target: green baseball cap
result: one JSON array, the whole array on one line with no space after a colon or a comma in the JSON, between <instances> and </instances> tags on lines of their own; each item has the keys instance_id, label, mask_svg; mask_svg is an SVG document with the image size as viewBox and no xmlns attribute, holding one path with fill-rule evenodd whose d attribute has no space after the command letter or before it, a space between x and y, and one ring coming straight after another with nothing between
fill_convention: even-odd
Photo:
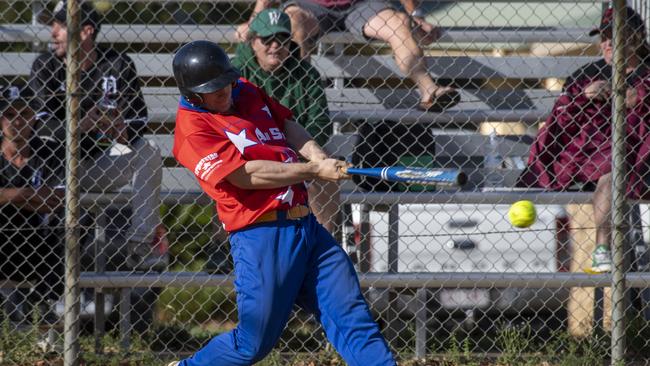
<instances>
[{"instance_id":1,"label":"green baseball cap","mask_svg":"<svg viewBox=\"0 0 650 366\"><path fill-rule=\"evenodd\" d=\"M261 12L254 18L249 27L250 31L261 37L266 37L271 35L283 33L286 34L291 35L291 23L288 15L280 10L272 8L273 9L266 9Z\"/></svg>"}]
</instances>

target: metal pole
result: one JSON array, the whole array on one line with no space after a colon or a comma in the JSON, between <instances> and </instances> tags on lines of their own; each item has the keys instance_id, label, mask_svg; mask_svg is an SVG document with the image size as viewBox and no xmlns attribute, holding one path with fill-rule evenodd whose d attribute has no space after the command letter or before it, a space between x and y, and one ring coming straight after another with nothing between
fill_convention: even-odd
<instances>
[{"instance_id":1,"label":"metal pole","mask_svg":"<svg viewBox=\"0 0 650 366\"><path fill-rule=\"evenodd\" d=\"M625 311L627 307L625 295L626 291L625 274L627 270L625 266L625 240L628 230L626 194L626 165L625 161L626 149L625 143L626 111L625 107L626 81L625 29L626 13L626 0L613 0L614 16L613 39L614 45L613 66L612 71L613 77L612 136L613 140L612 167L613 180L612 185L612 211L613 227L612 254L613 258L612 285L612 315L611 362L612 366L623 364L625 352Z\"/></svg>"},{"instance_id":2,"label":"metal pole","mask_svg":"<svg viewBox=\"0 0 650 366\"><path fill-rule=\"evenodd\" d=\"M388 220L389 224L388 233L388 273L398 273L399 269L398 265L399 261L399 204L393 204L388 207ZM388 294L389 303L388 304L386 337L389 343L399 341L398 337L400 328L399 323L399 316L397 308L398 295L397 291L393 289L389 289Z\"/></svg>"},{"instance_id":3,"label":"metal pole","mask_svg":"<svg viewBox=\"0 0 650 366\"><path fill-rule=\"evenodd\" d=\"M66 151L67 172L66 178L65 269L65 303L64 326L64 366L79 366L79 336L80 288L79 286L80 266L79 231L79 183L77 173L79 151L78 150L79 87L80 59L80 16L78 0L67 0L67 18L66 82L66 118L67 122Z\"/></svg>"}]
</instances>

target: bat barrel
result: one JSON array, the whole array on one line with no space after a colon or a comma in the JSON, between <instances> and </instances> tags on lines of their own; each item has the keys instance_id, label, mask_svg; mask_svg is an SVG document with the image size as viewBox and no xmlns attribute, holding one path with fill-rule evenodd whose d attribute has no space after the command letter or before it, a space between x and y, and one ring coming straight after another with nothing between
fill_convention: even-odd
<instances>
[{"instance_id":1,"label":"bat barrel","mask_svg":"<svg viewBox=\"0 0 650 366\"><path fill-rule=\"evenodd\" d=\"M360 175L377 178L389 181L426 185L449 186L463 186L467 181L467 175L458 169L433 169L419 168L397 167L369 168L351 168L344 169L349 174L356 175Z\"/></svg>"}]
</instances>

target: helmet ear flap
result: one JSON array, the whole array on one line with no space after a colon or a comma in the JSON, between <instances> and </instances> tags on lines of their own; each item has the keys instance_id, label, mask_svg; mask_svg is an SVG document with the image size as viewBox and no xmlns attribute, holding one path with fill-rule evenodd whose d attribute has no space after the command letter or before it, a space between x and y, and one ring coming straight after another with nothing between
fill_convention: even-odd
<instances>
[{"instance_id":1,"label":"helmet ear flap","mask_svg":"<svg viewBox=\"0 0 650 366\"><path fill-rule=\"evenodd\" d=\"M187 93L189 94L184 96L188 103L195 107L200 107L203 102L203 100L200 94L196 93Z\"/></svg>"}]
</instances>

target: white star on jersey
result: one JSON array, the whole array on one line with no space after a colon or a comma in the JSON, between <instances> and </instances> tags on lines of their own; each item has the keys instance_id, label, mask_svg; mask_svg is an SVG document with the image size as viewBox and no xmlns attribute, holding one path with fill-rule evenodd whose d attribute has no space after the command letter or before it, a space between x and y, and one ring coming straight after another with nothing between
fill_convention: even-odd
<instances>
[{"instance_id":1,"label":"white star on jersey","mask_svg":"<svg viewBox=\"0 0 650 366\"><path fill-rule=\"evenodd\" d=\"M271 117L272 119L272 116L269 109L267 105L265 105L261 110L265 111L270 119Z\"/></svg>"},{"instance_id":2,"label":"white star on jersey","mask_svg":"<svg viewBox=\"0 0 650 366\"><path fill-rule=\"evenodd\" d=\"M289 186L286 191L280 194L276 197L277 200L281 200L282 203L288 203L289 205L293 205L292 204L294 193L291 186Z\"/></svg>"},{"instance_id":3,"label":"white star on jersey","mask_svg":"<svg viewBox=\"0 0 650 366\"><path fill-rule=\"evenodd\" d=\"M247 139L246 134L246 129L242 129L237 135L228 131L225 131L226 135L239 151L243 155L246 147L252 146L258 144L255 141Z\"/></svg>"}]
</instances>

